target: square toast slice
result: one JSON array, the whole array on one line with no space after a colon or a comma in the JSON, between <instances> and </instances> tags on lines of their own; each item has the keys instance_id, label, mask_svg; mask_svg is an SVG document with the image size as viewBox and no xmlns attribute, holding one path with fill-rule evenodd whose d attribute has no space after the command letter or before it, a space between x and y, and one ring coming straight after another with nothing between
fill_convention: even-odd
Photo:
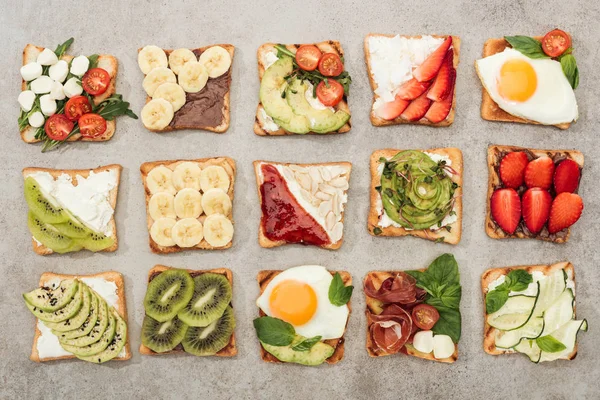
<instances>
[{"instance_id":1,"label":"square toast slice","mask_svg":"<svg viewBox=\"0 0 600 400\"><path fill-rule=\"evenodd\" d=\"M427 126L442 127L451 125L454 121L456 104L456 91L454 89L452 106L448 116L442 121L438 123L433 123L424 118L417 121L408 121L399 116L392 120L385 120L377 116L376 112L374 111L373 106L379 97L377 94L373 93L371 108L370 113L370 119L373 126L385 126L402 124L425 125ZM391 34L381 34L369 33L364 40L364 48L365 58L370 84L374 93L378 86L374 77L371 66L371 57L369 45L369 39L373 37L385 37L392 38L396 36ZM459 36L452 35L452 46L454 54L453 63L455 69L458 67L460 51L461 40ZM402 37L410 39L420 39L423 35L399 35ZM446 39L451 35L431 35L433 37Z\"/></svg>"},{"instance_id":2,"label":"square toast slice","mask_svg":"<svg viewBox=\"0 0 600 400\"><path fill-rule=\"evenodd\" d=\"M113 271L104 272L90 275L81 275L59 274L48 272L43 273L39 282L40 287L45 285L52 280L57 279L63 280L77 278L101 278L114 283L117 287L117 293L118 301L115 306L116 310L123 319L128 325L128 317L126 306L125 286L123 276L119 272ZM74 359L77 356L73 355L54 357L40 358L37 348L37 343L41 336L41 333L38 328L36 318L35 331L32 350L30 357L31 360L37 362L44 362L58 360ZM117 360L121 361L130 359L132 355L130 348L130 329L127 325L127 339L124 348L126 354L122 357L116 357L112 360Z\"/></svg>"},{"instance_id":3,"label":"square toast slice","mask_svg":"<svg viewBox=\"0 0 600 400\"><path fill-rule=\"evenodd\" d=\"M324 361L328 364L335 364L342 360L344 355L345 331L341 338L325 340L323 342L335 348L334 353L329 358ZM257 280L259 285L261 296L270 281L284 270L260 270L257 276ZM260 353L263 361L273 363L284 363L278 359L263 348L259 340ZM345 286L352 285L352 277L347 271L329 271L333 276L337 272L339 273ZM266 315L259 307L259 316L262 317ZM352 312L350 300L347 304L350 312ZM347 328L348 321L346 321L346 326ZM348 319L349 321L350 313Z\"/></svg>"},{"instance_id":4,"label":"square toast slice","mask_svg":"<svg viewBox=\"0 0 600 400\"><path fill-rule=\"evenodd\" d=\"M231 270L224 268L217 268L219 269L201 270L194 270L188 269L187 271L194 277L206 273L213 273L223 275L228 279L233 291L233 275ZM237 355L237 350L235 336L235 332L233 332L227 345L216 353L215 356L224 357L232 357ZM162 353L157 353L140 343L139 351L142 355L157 356L180 353L187 354L180 343L173 350ZM164 271L173 268L162 265L156 265L148 272L148 284L157 276Z\"/></svg>"},{"instance_id":5,"label":"square toast slice","mask_svg":"<svg viewBox=\"0 0 600 400\"><path fill-rule=\"evenodd\" d=\"M254 125L254 134L262 136L270 136L297 135L294 133L288 132L281 128L273 131L264 128L266 122L262 116L266 114L262 105L259 99ZM266 69L265 55L271 52L277 53L274 47L277 43L265 43L258 48L257 55L259 82L261 81ZM317 43L313 43L324 53L333 53L339 55L343 60L344 52L339 41L330 40ZM307 134L323 135L348 132L351 128L351 118L347 123L338 130L333 132L329 132L324 134L312 132L308 132ZM347 97L344 95L343 99L334 107L336 110L341 109L350 115L350 110L347 101ZM286 48L292 52L295 53L302 44L286 44Z\"/></svg>"},{"instance_id":6,"label":"square toast slice","mask_svg":"<svg viewBox=\"0 0 600 400\"><path fill-rule=\"evenodd\" d=\"M440 229L436 231L424 230L408 230L402 227L393 226L383 227L378 226L380 217L379 206L382 210L380 193L376 190L381 184L381 176L379 170L379 159L382 157L389 159L404 150L388 149L377 150L372 153L370 160L370 171L371 175L370 194L370 207L368 217L367 229L372 236L414 236L433 241L442 241L451 244L458 244L461 238L462 228L462 207L463 161L462 152L456 148L434 148L421 151L448 157L452 162L451 167L456 171L458 175L452 175L451 179L458 185L455 192L455 204L453 209L457 216L457 220L450 224L451 230L449 233L446 229ZM373 232L375 228L379 228L382 232L377 235Z\"/></svg>"},{"instance_id":7,"label":"square toast slice","mask_svg":"<svg viewBox=\"0 0 600 400\"><path fill-rule=\"evenodd\" d=\"M236 172L236 168L235 161L228 157L214 157L191 160L170 160L147 162L141 165L140 170L145 191L145 195L147 215L147 225L149 236L149 245L153 253L162 254L166 254L190 250L218 250L227 249L232 246L233 240L223 247L213 247L203 238L201 242L197 245L189 248L181 248L175 245L170 247L161 246L153 240L150 234L150 230L154 222L149 211L149 203L152 196L147 184L148 173L154 168L161 165L173 170L180 164L184 162L197 162L201 168L213 165L220 166L224 168L230 179L230 185L227 193L232 203L234 198L234 188ZM233 222L233 207L226 217ZM203 213L199 218L202 223L207 215Z\"/></svg>"},{"instance_id":8,"label":"square toast slice","mask_svg":"<svg viewBox=\"0 0 600 400\"><path fill-rule=\"evenodd\" d=\"M534 239L548 241L556 243L564 243L568 241L570 234L570 228L553 234L549 234L545 226L538 235L531 234L526 228L523 221L520 222L516 232L511 235L506 233L496 224L491 215L490 201L493 193L496 189L502 186L499 173L499 167L501 159L509 152L521 151L525 151L531 158L536 157L547 156L551 158L556 162L563 159L570 159L576 162L582 169L584 165L584 157L581 152L574 150L548 150L532 149L514 146L489 145L487 154L488 173L487 209L486 213L485 228L487 234L490 238L497 239L513 238L524 239Z\"/></svg>"},{"instance_id":9,"label":"square toast slice","mask_svg":"<svg viewBox=\"0 0 600 400\"><path fill-rule=\"evenodd\" d=\"M112 165L103 166L93 169L69 170L52 169L33 167L28 167L23 169L22 173L24 180L30 174L37 172L48 172L56 180L60 175L65 174L70 175L72 182L76 187L77 181L76 176L79 175L86 178L90 175L90 172L99 173L106 171L115 171L117 181L115 186L109 193L109 201L112 209L116 212L117 197L120 181L122 166L118 164L110 164ZM112 234L112 236L115 240L113 245L101 251L106 252L113 252L117 250L118 246L118 239L114 212L109 223ZM38 255L47 255L55 253L50 249L32 238L31 240L33 249Z\"/></svg>"}]
</instances>

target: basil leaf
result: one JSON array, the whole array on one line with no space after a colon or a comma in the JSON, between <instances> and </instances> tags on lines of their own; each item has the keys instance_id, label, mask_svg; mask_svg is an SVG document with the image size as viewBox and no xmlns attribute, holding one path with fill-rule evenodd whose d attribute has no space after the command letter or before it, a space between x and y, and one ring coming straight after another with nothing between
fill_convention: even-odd
<instances>
[{"instance_id":1,"label":"basil leaf","mask_svg":"<svg viewBox=\"0 0 600 400\"><path fill-rule=\"evenodd\" d=\"M353 290L354 286L345 286L341 277L337 271L330 285L328 293L329 300L333 305L338 306L342 306L348 303L351 297Z\"/></svg>"},{"instance_id":2,"label":"basil leaf","mask_svg":"<svg viewBox=\"0 0 600 400\"><path fill-rule=\"evenodd\" d=\"M258 337L260 341L273 346L287 346L291 344L295 337L295 330L292 325L280 319L266 316L254 319L253 323Z\"/></svg>"},{"instance_id":3,"label":"basil leaf","mask_svg":"<svg viewBox=\"0 0 600 400\"><path fill-rule=\"evenodd\" d=\"M297 351L309 351L316 343L320 341L322 337L320 336L314 336L316 337L308 338L304 339L304 340L292 347L292 350Z\"/></svg>"},{"instance_id":4,"label":"basil leaf","mask_svg":"<svg viewBox=\"0 0 600 400\"><path fill-rule=\"evenodd\" d=\"M563 71L572 88L576 89L579 83L579 73L577 65L575 58L572 54L567 54L560 57L560 63Z\"/></svg>"},{"instance_id":5,"label":"basil leaf","mask_svg":"<svg viewBox=\"0 0 600 400\"><path fill-rule=\"evenodd\" d=\"M527 271L520 269L516 269L518 270L513 270L508 273L505 283L507 290L516 292L526 290L529 284L533 282L532 276Z\"/></svg>"},{"instance_id":6,"label":"basil leaf","mask_svg":"<svg viewBox=\"0 0 600 400\"><path fill-rule=\"evenodd\" d=\"M433 280L439 284L453 284L457 283L460 284L459 280L458 265L453 255L447 253L440 256L432 262L432 263L428 268L425 273L430 276Z\"/></svg>"},{"instance_id":7,"label":"basil leaf","mask_svg":"<svg viewBox=\"0 0 600 400\"><path fill-rule=\"evenodd\" d=\"M506 290L497 288L491 291L486 294L485 302L486 308L486 313L489 314L493 313L497 311L505 304L508 299L509 290Z\"/></svg>"},{"instance_id":8,"label":"basil leaf","mask_svg":"<svg viewBox=\"0 0 600 400\"><path fill-rule=\"evenodd\" d=\"M556 339L550 335L545 335L547 336L540 337L536 339L536 343L541 350L550 353L554 353L562 351L566 349L566 346L561 342Z\"/></svg>"},{"instance_id":9,"label":"basil leaf","mask_svg":"<svg viewBox=\"0 0 600 400\"><path fill-rule=\"evenodd\" d=\"M461 297L462 291L460 284L454 284L444 289L440 296L440 299L445 306L448 307L458 309L460 304Z\"/></svg>"},{"instance_id":10,"label":"basil leaf","mask_svg":"<svg viewBox=\"0 0 600 400\"><path fill-rule=\"evenodd\" d=\"M524 55L530 58L534 59L549 58L543 51L542 47L541 42L531 37L525 36L505 36L504 39L516 50L520 52Z\"/></svg>"},{"instance_id":11,"label":"basil leaf","mask_svg":"<svg viewBox=\"0 0 600 400\"><path fill-rule=\"evenodd\" d=\"M439 320L436 323L431 330L436 334L442 334L450 336L450 337L454 343L458 343L460 339L461 335L461 315L459 310L452 308L440 306L435 306L440 316Z\"/></svg>"}]
</instances>

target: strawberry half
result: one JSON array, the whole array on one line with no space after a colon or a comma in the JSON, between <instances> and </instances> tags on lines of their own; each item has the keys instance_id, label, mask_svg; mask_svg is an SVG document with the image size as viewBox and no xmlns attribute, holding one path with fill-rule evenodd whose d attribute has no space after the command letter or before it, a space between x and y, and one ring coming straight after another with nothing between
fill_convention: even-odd
<instances>
[{"instance_id":1,"label":"strawberry half","mask_svg":"<svg viewBox=\"0 0 600 400\"><path fill-rule=\"evenodd\" d=\"M502 230L509 234L513 234L515 231L521 219L521 202L518 194L513 188L503 188L495 191L492 195L490 201L490 205L492 217Z\"/></svg>"},{"instance_id":2,"label":"strawberry half","mask_svg":"<svg viewBox=\"0 0 600 400\"><path fill-rule=\"evenodd\" d=\"M570 159L566 159L557 165L554 175L554 187L557 194L565 192L573 193L577 189L579 182L580 176L580 172L579 165L574 161Z\"/></svg>"},{"instance_id":3,"label":"strawberry half","mask_svg":"<svg viewBox=\"0 0 600 400\"><path fill-rule=\"evenodd\" d=\"M397 94L401 99L406 100L413 100L417 98L427 90L431 84L431 82L420 82L413 78L401 85Z\"/></svg>"},{"instance_id":4,"label":"strawberry half","mask_svg":"<svg viewBox=\"0 0 600 400\"><path fill-rule=\"evenodd\" d=\"M396 96L394 101L382 104L376 111L376 114L381 118L385 120L392 120L396 118L401 115L403 111L407 108L411 101L401 99L400 97Z\"/></svg>"},{"instance_id":5,"label":"strawberry half","mask_svg":"<svg viewBox=\"0 0 600 400\"><path fill-rule=\"evenodd\" d=\"M552 234L558 232L571 226L580 218L583 208L583 202L580 196L576 194L564 192L557 195L553 202L551 207L548 225L548 231Z\"/></svg>"},{"instance_id":6,"label":"strawberry half","mask_svg":"<svg viewBox=\"0 0 600 400\"><path fill-rule=\"evenodd\" d=\"M453 85L454 81L452 72L453 68L453 60L454 52L450 48L446 53L444 60L436 77L433 84L428 92L427 97L433 101L441 101L447 96Z\"/></svg>"},{"instance_id":7,"label":"strawberry half","mask_svg":"<svg viewBox=\"0 0 600 400\"><path fill-rule=\"evenodd\" d=\"M552 201L552 197L548 191L540 188L530 188L524 194L522 200L522 213L525 224L531 233L536 234L540 232L547 221L549 217Z\"/></svg>"},{"instance_id":8,"label":"strawberry half","mask_svg":"<svg viewBox=\"0 0 600 400\"><path fill-rule=\"evenodd\" d=\"M425 61L413 71L413 75L417 81L421 82L428 81L434 78L437 74L444 60L447 51L452 43L452 37L450 36L432 53L431 53Z\"/></svg>"},{"instance_id":9,"label":"strawberry half","mask_svg":"<svg viewBox=\"0 0 600 400\"><path fill-rule=\"evenodd\" d=\"M428 111L431 105L432 101L427 98L427 94L426 92L414 100L412 100L408 106L401 115L405 120L412 121L417 121L424 117Z\"/></svg>"},{"instance_id":10,"label":"strawberry half","mask_svg":"<svg viewBox=\"0 0 600 400\"><path fill-rule=\"evenodd\" d=\"M517 189L523 184L525 171L529 161L526 152L512 152L504 156L501 161L499 171L500 177L504 185L509 188Z\"/></svg>"},{"instance_id":11,"label":"strawberry half","mask_svg":"<svg viewBox=\"0 0 600 400\"><path fill-rule=\"evenodd\" d=\"M452 79L452 84L449 91L447 95L443 100L434 102L426 113L425 118L433 123L437 123L441 122L446 119L452 108L452 104L454 99L455 80L456 72L453 68L451 71Z\"/></svg>"},{"instance_id":12,"label":"strawberry half","mask_svg":"<svg viewBox=\"0 0 600 400\"><path fill-rule=\"evenodd\" d=\"M537 187L548 190L551 186L555 168L554 163L550 157L540 157L528 163L525 172L525 184L530 188Z\"/></svg>"}]
</instances>

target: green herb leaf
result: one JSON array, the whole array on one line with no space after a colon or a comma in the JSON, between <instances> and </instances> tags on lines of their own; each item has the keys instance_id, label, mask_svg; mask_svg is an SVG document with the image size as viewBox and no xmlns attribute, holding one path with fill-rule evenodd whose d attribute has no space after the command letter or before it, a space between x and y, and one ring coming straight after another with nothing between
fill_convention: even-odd
<instances>
[{"instance_id":1,"label":"green herb leaf","mask_svg":"<svg viewBox=\"0 0 600 400\"><path fill-rule=\"evenodd\" d=\"M566 346L551 335L546 335L536 339L536 343L541 350L550 353L554 353L562 351L566 349Z\"/></svg>"},{"instance_id":2,"label":"green herb leaf","mask_svg":"<svg viewBox=\"0 0 600 400\"><path fill-rule=\"evenodd\" d=\"M295 54L288 50L285 45L281 44L278 44L273 47L277 50L277 57L280 58L282 57L280 56L288 56L294 59L294 64L295 62Z\"/></svg>"},{"instance_id":3,"label":"green herb leaf","mask_svg":"<svg viewBox=\"0 0 600 400\"><path fill-rule=\"evenodd\" d=\"M579 73L577 65L575 58L572 54L566 54L560 57L560 62L563 72L570 84L573 89L577 89L579 82Z\"/></svg>"},{"instance_id":4,"label":"green herb leaf","mask_svg":"<svg viewBox=\"0 0 600 400\"><path fill-rule=\"evenodd\" d=\"M56 47L55 51L54 51L58 58L61 58L71 45L74 41L74 38L71 38Z\"/></svg>"},{"instance_id":5,"label":"green herb leaf","mask_svg":"<svg viewBox=\"0 0 600 400\"><path fill-rule=\"evenodd\" d=\"M520 52L524 55L530 58L535 59L549 58L543 51L542 47L541 42L531 37L525 36L505 36L504 39L516 50Z\"/></svg>"},{"instance_id":6,"label":"green herb leaf","mask_svg":"<svg viewBox=\"0 0 600 400\"><path fill-rule=\"evenodd\" d=\"M506 276L504 282L493 290L486 294L486 312L489 314L496 312L505 304L511 291L519 292L520 291L526 290L529 284L533 282L533 278L527 271L520 269L516 269L509 272Z\"/></svg>"},{"instance_id":7,"label":"green herb leaf","mask_svg":"<svg viewBox=\"0 0 600 400\"><path fill-rule=\"evenodd\" d=\"M459 283L459 278L458 265L453 255L447 253L443 254L433 261L426 271L426 273L432 277L435 282L442 283L446 283L450 284Z\"/></svg>"},{"instance_id":8,"label":"green herb leaf","mask_svg":"<svg viewBox=\"0 0 600 400\"><path fill-rule=\"evenodd\" d=\"M454 343L458 343L460 339L461 335L461 315L458 309L440 306L435 306L435 307L440 315L439 319L433 327L432 330L435 334L442 334L450 336L450 337Z\"/></svg>"},{"instance_id":9,"label":"green herb leaf","mask_svg":"<svg viewBox=\"0 0 600 400\"><path fill-rule=\"evenodd\" d=\"M351 297L353 290L354 286L345 286L341 277L337 271L330 285L328 293L329 300L333 305L338 306L342 306L348 303Z\"/></svg>"},{"instance_id":10,"label":"green herb leaf","mask_svg":"<svg viewBox=\"0 0 600 400\"><path fill-rule=\"evenodd\" d=\"M129 108L130 104L131 103L123 101L122 95L118 94L115 94L110 97L106 99L98 105L97 109L100 111L96 112L107 120L112 120L117 117L122 115L126 115L134 119L138 119L137 115Z\"/></svg>"},{"instance_id":11,"label":"green herb leaf","mask_svg":"<svg viewBox=\"0 0 600 400\"><path fill-rule=\"evenodd\" d=\"M89 65L88 70L94 68L96 68L98 65L99 54L94 54L92 55L87 57L89 61Z\"/></svg>"},{"instance_id":12,"label":"green herb leaf","mask_svg":"<svg viewBox=\"0 0 600 400\"><path fill-rule=\"evenodd\" d=\"M380 235L382 233L382 229L378 227L375 227L373 230L374 235Z\"/></svg>"},{"instance_id":13,"label":"green herb leaf","mask_svg":"<svg viewBox=\"0 0 600 400\"><path fill-rule=\"evenodd\" d=\"M508 299L509 292L505 290L492 290L486 294L485 302L487 314L491 314L497 311L505 304Z\"/></svg>"},{"instance_id":14,"label":"green herb leaf","mask_svg":"<svg viewBox=\"0 0 600 400\"><path fill-rule=\"evenodd\" d=\"M291 344L295 337L295 330L292 325L280 319L267 316L254 319L253 323L258 337L260 341L273 346L287 346Z\"/></svg>"},{"instance_id":15,"label":"green herb leaf","mask_svg":"<svg viewBox=\"0 0 600 400\"><path fill-rule=\"evenodd\" d=\"M314 336L316 337L308 338L304 339L304 340L292 347L292 350L297 351L309 351L314 345L320 341L322 337L320 336Z\"/></svg>"},{"instance_id":16,"label":"green herb leaf","mask_svg":"<svg viewBox=\"0 0 600 400\"><path fill-rule=\"evenodd\" d=\"M504 283L510 291L514 291L516 292L526 290L529 284L533 282L532 276L526 270L520 269L516 269L509 272Z\"/></svg>"}]
</instances>

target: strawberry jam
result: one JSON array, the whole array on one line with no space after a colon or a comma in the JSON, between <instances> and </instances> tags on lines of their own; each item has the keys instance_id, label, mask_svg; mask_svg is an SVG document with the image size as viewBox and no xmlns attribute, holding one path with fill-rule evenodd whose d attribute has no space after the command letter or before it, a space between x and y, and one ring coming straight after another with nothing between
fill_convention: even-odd
<instances>
[{"instance_id":1,"label":"strawberry jam","mask_svg":"<svg viewBox=\"0 0 600 400\"><path fill-rule=\"evenodd\" d=\"M323 227L317 223L313 217L301 206L290 192L284 179L274 165L262 164L261 169L264 180L260 188L262 199L262 218L261 222L264 235L272 241L284 241L290 243L300 243L320 246L329 244L330 240Z\"/></svg>"}]
</instances>

